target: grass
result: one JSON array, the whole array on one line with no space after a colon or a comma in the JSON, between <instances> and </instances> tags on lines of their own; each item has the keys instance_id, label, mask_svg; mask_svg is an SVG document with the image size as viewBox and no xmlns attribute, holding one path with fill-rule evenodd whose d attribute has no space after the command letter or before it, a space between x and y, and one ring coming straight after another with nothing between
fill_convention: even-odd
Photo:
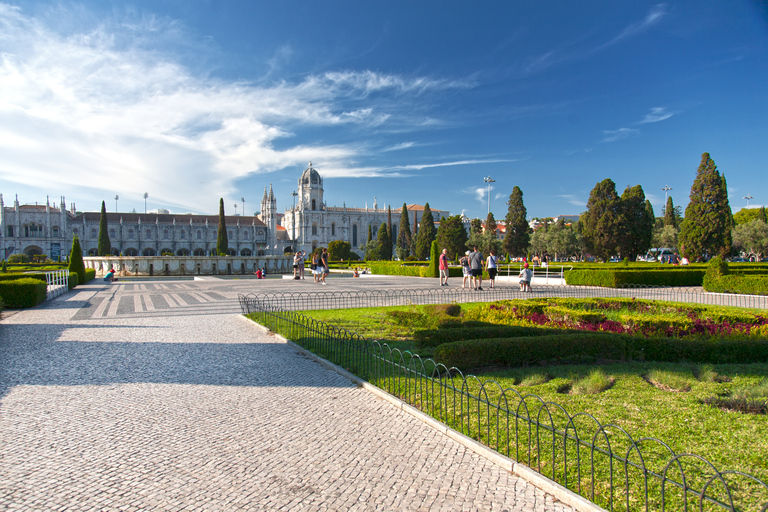
<instances>
[{"instance_id":1,"label":"grass","mask_svg":"<svg viewBox=\"0 0 768 512\"><path fill-rule=\"evenodd\" d=\"M768 364L697 365L650 362L622 362L606 365L554 365L543 367L493 369L482 374L470 392L476 396L487 396L491 403L497 403L503 389L517 390L530 407L541 407L542 403L557 403L571 415L586 413L579 421L596 421L603 425L614 425L630 434L633 439L652 438L662 440L676 453L692 453L704 457L721 470L740 470L768 482L768 394ZM415 351L411 336L415 329L436 327L446 316L432 306L402 306L391 308L304 311L312 318L342 327L368 338L374 338L406 353ZM402 396L409 395L413 404L425 408L439 399L407 379L369 378L373 383ZM470 416L449 417L438 418L504 452L501 448L508 439L488 428L491 420L476 419L477 424L462 425L461 421L469 421ZM548 471L562 471L547 462L546 453L520 454L513 451L512 456L551 477ZM462 304L463 316L472 317L479 313L485 304ZM480 381L494 381L493 386L485 387L487 395L479 394ZM605 474L595 476L594 481L607 482ZM510 410L516 410L517 404L509 403ZM552 419L566 425L567 419ZM430 353L422 351L420 356L431 357Z\"/></svg>"}]
</instances>

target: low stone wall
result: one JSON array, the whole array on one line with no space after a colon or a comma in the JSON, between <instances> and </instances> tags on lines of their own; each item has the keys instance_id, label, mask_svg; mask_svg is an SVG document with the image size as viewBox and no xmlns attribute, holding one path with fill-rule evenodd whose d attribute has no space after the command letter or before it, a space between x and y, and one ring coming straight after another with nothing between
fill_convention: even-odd
<instances>
[{"instance_id":1,"label":"low stone wall","mask_svg":"<svg viewBox=\"0 0 768 512\"><path fill-rule=\"evenodd\" d=\"M85 268L95 269L98 275L104 275L110 267L114 268L118 276L182 276L205 275L233 275L254 274L258 268L266 268L268 273L275 273L292 272L292 258L288 256L261 256L247 257L243 256L219 257L161 256L115 257L84 257Z\"/></svg>"}]
</instances>

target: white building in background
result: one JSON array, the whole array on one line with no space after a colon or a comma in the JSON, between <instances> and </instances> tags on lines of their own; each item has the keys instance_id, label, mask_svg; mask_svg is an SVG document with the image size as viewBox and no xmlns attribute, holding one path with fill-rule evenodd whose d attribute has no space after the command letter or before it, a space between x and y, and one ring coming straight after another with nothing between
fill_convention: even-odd
<instances>
[{"instance_id":1,"label":"white building in background","mask_svg":"<svg viewBox=\"0 0 768 512\"><path fill-rule=\"evenodd\" d=\"M301 175L298 181L297 204L286 209L282 220L289 240L294 240L296 250L304 250L309 253L318 247L327 247L329 242L338 240L349 242L353 252L364 258L364 247L367 242L368 227L371 227L375 239L381 224L387 222L388 214L386 206L380 209L375 198L372 208L348 208L344 203L341 207L335 206L326 206L324 199L323 178L310 162L308 167ZM413 204L405 206L408 212L411 229L420 222L425 206ZM391 205L391 217L393 236L396 241L398 235L402 206ZM430 208L435 224L449 216L449 212Z\"/></svg>"},{"instance_id":2,"label":"white building in background","mask_svg":"<svg viewBox=\"0 0 768 512\"><path fill-rule=\"evenodd\" d=\"M372 208L326 207L323 198L323 179L311 163L298 180L298 203L283 214L277 212L277 202L271 185L265 189L260 212L257 216L226 216L230 256L262 256L279 255L297 248L310 252L335 240L347 241L362 258L370 225L375 239L382 223L387 222L387 208L379 208L375 199ZM0 193L0 259L7 259L10 255L22 253L30 256L44 254L55 260L69 255L74 236L78 236L84 256L97 255L100 212L77 212L73 202L67 210L64 196L57 204L20 204L17 196L12 206L6 206ZM165 254L177 256L205 256L215 253L218 231L218 215L171 214L159 208L155 213L107 213L108 231L113 255L136 256L157 256ZM411 228L420 222L424 211L423 205L407 205ZM393 236L397 238L402 207L391 208ZM435 223L448 216L450 212L431 209Z\"/></svg>"}]
</instances>

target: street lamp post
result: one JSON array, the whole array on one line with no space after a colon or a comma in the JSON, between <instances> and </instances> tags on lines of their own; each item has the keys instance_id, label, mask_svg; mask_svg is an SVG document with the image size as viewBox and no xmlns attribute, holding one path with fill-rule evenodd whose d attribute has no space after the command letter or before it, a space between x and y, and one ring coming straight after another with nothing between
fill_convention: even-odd
<instances>
[{"instance_id":1,"label":"street lamp post","mask_svg":"<svg viewBox=\"0 0 768 512\"><path fill-rule=\"evenodd\" d=\"M147 212L147 202L148 194L146 191L143 196L145 200L145 215Z\"/></svg>"},{"instance_id":2,"label":"street lamp post","mask_svg":"<svg viewBox=\"0 0 768 512\"><path fill-rule=\"evenodd\" d=\"M236 203L234 203L235 216L237 216L237 212L238 204Z\"/></svg>"},{"instance_id":3,"label":"street lamp post","mask_svg":"<svg viewBox=\"0 0 768 512\"><path fill-rule=\"evenodd\" d=\"M665 203L666 205L668 191L672 190L672 188L667 185L664 185L666 186L661 189L664 191L665 191Z\"/></svg>"},{"instance_id":4,"label":"street lamp post","mask_svg":"<svg viewBox=\"0 0 768 512\"><path fill-rule=\"evenodd\" d=\"M753 196L749 195L747 195L742 198L746 199L747 203L746 209L747 208L748 210L749 206L749 200L753 199Z\"/></svg>"},{"instance_id":5,"label":"street lamp post","mask_svg":"<svg viewBox=\"0 0 768 512\"><path fill-rule=\"evenodd\" d=\"M495 182L496 181L489 176L484 178L484 182L488 183L488 214L490 214L490 190L491 186L490 184Z\"/></svg>"},{"instance_id":6,"label":"street lamp post","mask_svg":"<svg viewBox=\"0 0 768 512\"><path fill-rule=\"evenodd\" d=\"M245 201L244 197L241 197L242 207L242 214L244 217L245 213Z\"/></svg>"},{"instance_id":7,"label":"street lamp post","mask_svg":"<svg viewBox=\"0 0 768 512\"><path fill-rule=\"evenodd\" d=\"M116 214L118 210L117 202L119 198L119 195L116 194L114 200L115 198L116 204Z\"/></svg>"}]
</instances>

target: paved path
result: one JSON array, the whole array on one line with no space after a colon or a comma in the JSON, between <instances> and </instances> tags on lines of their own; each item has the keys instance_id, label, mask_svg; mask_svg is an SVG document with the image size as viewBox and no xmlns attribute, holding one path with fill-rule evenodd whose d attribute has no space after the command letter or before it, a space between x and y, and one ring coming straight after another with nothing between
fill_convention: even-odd
<instances>
[{"instance_id":1,"label":"paved path","mask_svg":"<svg viewBox=\"0 0 768 512\"><path fill-rule=\"evenodd\" d=\"M572 510L528 483L504 471L411 416L297 353L294 349L238 318L237 294L262 289L280 290L289 286L317 290L311 281L206 281L126 282L86 285L37 308L5 316L0 325L0 510L464 510L553 511ZM376 287L402 286L405 280L377 280ZM370 286L364 278L353 286Z\"/></svg>"}]
</instances>

